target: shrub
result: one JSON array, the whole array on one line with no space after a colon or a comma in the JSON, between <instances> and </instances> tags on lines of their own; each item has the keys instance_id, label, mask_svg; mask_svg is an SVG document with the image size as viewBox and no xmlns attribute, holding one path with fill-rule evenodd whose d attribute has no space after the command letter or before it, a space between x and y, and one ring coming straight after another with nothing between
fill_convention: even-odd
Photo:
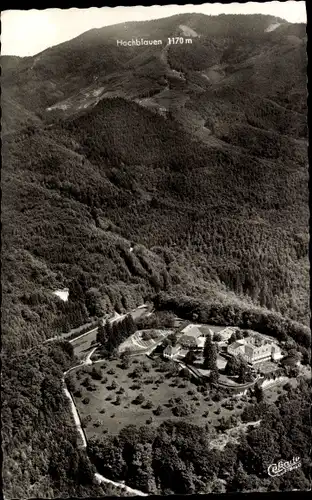
<instances>
[{"instance_id":1,"label":"shrub","mask_svg":"<svg viewBox=\"0 0 312 500\"><path fill-rule=\"evenodd\" d=\"M219 342L223 339L222 338L221 334L216 332L217 333L214 333L213 337L213 341L218 342Z\"/></svg>"},{"instance_id":2,"label":"shrub","mask_svg":"<svg viewBox=\"0 0 312 500\"><path fill-rule=\"evenodd\" d=\"M101 420L97 420L97 421L93 423L94 428L95 427L98 427L102 425L103 422Z\"/></svg>"},{"instance_id":3,"label":"shrub","mask_svg":"<svg viewBox=\"0 0 312 500\"><path fill-rule=\"evenodd\" d=\"M91 375L91 377L95 380L101 380L102 374L101 376L101 372L94 367L92 370Z\"/></svg>"},{"instance_id":4,"label":"shrub","mask_svg":"<svg viewBox=\"0 0 312 500\"><path fill-rule=\"evenodd\" d=\"M189 370L186 368L182 368L179 373L179 376L184 379L189 380L191 377Z\"/></svg>"},{"instance_id":5,"label":"shrub","mask_svg":"<svg viewBox=\"0 0 312 500\"><path fill-rule=\"evenodd\" d=\"M69 391L73 393L76 390L75 383L74 379L72 374L70 375L69 375L66 381L67 386Z\"/></svg>"},{"instance_id":6,"label":"shrub","mask_svg":"<svg viewBox=\"0 0 312 500\"><path fill-rule=\"evenodd\" d=\"M142 339L145 340L155 339L158 338L158 333L154 330L150 330L148 331L144 331L142 334Z\"/></svg>"},{"instance_id":7,"label":"shrub","mask_svg":"<svg viewBox=\"0 0 312 500\"><path fill-rule=\"evenodd\" d=\"M88 424L89 423L90 423L92 419L91 415L88 415L82 419L81 424L83 428L86 428Z\"/></svg>"},{"instance_id":8,"label":"shrub","mask_svg":"<svg viewBox=\"0 0 312 500\"><path fill-rule=\"evenodd\" d=\"M88 404L90 402L90 398L89 397L86 397L82 400L83 404L87 405L85 404Z\"/></svg>"},{"instance_id":9,"label":"shrub","mask_svg":"<svg viewBox=\"0 0 312 500\"><path fill-rule=\"evenodd\" d=\"M149 377L144 380L145 384L150 384L154 383L154 381L153 377Z\"/></svg>"},{"instance_id":10,"label":"shrub","mask_svg":"<svg viewBox=\"0 0 312 500\"><path fill-rule=\"evenodd\" d=\"M113 413L110 417L110 418L114 418L115 417L115 413Z\"/></svg>"},{"instance_id":11,"label":"shrub","mask_svg":"<svg viewBox=\"0 0 312 500\"><path fill-rule=\"evenodd\" d=\"M120 405L121 404L121 400L120 396L117 396L115 401L114 404L116 405Z\"/></svg>"},{"instance_id":12,"label":"shrub","mask_svg":"<svg viewBox=\"0 0 312 500\"><path fill-rule=\"evenodd\" d=\"M151 332L147 331L143 331L142 336L142 340L147 341L151 339L152 339L152 337Z\"/></svg>"},{"instance_id":13,"label":"shrub","mask_svg":"<svg viewBox=\"0 0 312 500\"><path fill-rule=\"evenodd\" d=\"M123 369L124 370L128 369L130 365L130 360L129 356L124 356L126 357L123 357L121 362L122 363L118 364L118 367Z\"/></svg>"},{"instance_id":14,"label":"shrub","mask_svg":"<svg viewBox=\"0 0 312 500\"><path fill-rule=\"evenodd\" d=\"M89 376L88 376L82 381L81 385L85 387L89 386L91 384L91 380Z\"/></svg>"},{"instance_id":15,"label":"shrub","mask_svg":"<svg viewBox=\"0 0 312 500\"><path fill-rule=\"evenodd\" d=\"M74 396L78 398L81 398L82 396L81 390L77 389L79 390L77 390L74 392Z\"/></svg>"},{"instance_id":16,"label":"shrub","mask_svg":"<svg viewBox=\"0 0 312 500\"><path fill-rule=\"evenodd\" d=\"M113 375L115 374L115 370L112 368L110 368L107 372L108 374Z\"/></svg>"},{"instance_id":17,"label":"shrub","mask_svg":"<svg viewBox=\"0 0 312 500\"><path fill-rule=\"evenodd\" d=\"M136 397L135 401L134 399L135 404L142 404L145 400L145 398L143 394L141 393Z\"/></svg>"},{"instance_id":18,"label":"shrub","mask_svg":"<svg viewBox=\"0 0 312 500\"><path fill-rule=\"evenodd\" d=\"M151 417L146 420L146 424L148 424L148 425L152 423L153 419Z\"/></svg>"},{"instance_id":19,"label":"shrub","mask_svg":"<svg viewBox=\"0 0 312 500\"><path fill-rule=\"evenodd\" d=\"M292 390L292 386L288 381L283 387L284 390L287 391L287 392Z\"/></svg>"},{"instance_id":20,"label":"shrub","mask_svg":"<svg viewBox=\"0 0 312 500\"><path fill-rule=\"evenodd\" d=\"M176 416L180 417L187 416L191 414L191 410L189 406L186 404L180 404L172 408L172 413Z\"/></svg>"},{"instance_id":21,"label":"shrub","mask_svg":"<svg viewBox=\"0 0 312 500\"><path fill-rule=\"evenodd\" d=\"M101 414L104 414L106 411L105 407L104 409L103 407L100 411Z\"/></svg>"},{"instance_id":22,"label":"shrub","mask_svg":"<svg viewBox=\"0 0 312 500\"><path fill-rule=\"evenodd\" d=\"M139 390L141 387L141 385L137 383L133 384L130 386L131 391L132 390Z\"/></svg>"},{"instance_id":23,"label":"shrub","mask_svg":"<svg viewBox=\"0 0 312 500\"><path fill-rule=\"evenodd\" d=\"M148 400L145 404L144 406L146 409L150 409L154 406L153 405L152 401Z\"/></svg>"},{"instance_id":24,"label":"shrub","mask_svg":"<svg viewBox=\"0 0 312 500\"><path fill-rule=\"evenodd\" d=\"M137 366L133 371L129 373L129 377L134 379L139 378L142 376L143 370L142 366L140 365L141 366Z\"/></svg>"},{"instance_id":25,"label":"shrub","mask_svg":"<svg viewBox=\"0 0 312 500\"><path fill-rule=\"evenodd\" d=\"M154 415L158 416L162 414L163 410L161 406L160 405L153 411Z\"/></svg>"}]
</instances>

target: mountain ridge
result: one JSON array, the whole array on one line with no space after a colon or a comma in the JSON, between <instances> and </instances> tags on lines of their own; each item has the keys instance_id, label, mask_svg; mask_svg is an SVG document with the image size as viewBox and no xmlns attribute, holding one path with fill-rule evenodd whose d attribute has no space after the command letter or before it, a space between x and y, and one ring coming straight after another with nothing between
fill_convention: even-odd
<instances>
[{"instance_id":1,"label":"mountain ridge","mask_svg":"<svg viewBox=\"0 0 312 500\"><path fill-rule=\"evenodd\" d=\"M284 24L277 30L271 33L264 33L264 29L274 17L261 15L245 16L222 15L218 16L205 16L194 14L184 14L162 19L125 23L90 30L70 40L49 48L31 57L22 58L17 66L11 70L7 68L3 78L3 86L6 87L6 81L10 79L10 96L29 110L41 113L48 107L60 101L57 95L62 95L67 99L77 90L82 88L84 80L88 86L102 75L107 77L110 72L120 76L124 71L124 64L129 64L136 53L136 48L125 47L121 49L116 46L116 38L128 33L128 37L137 36L142 37L157 38L159 32L162 37L174 36L177 30L181 32L179 27L182 21L192 20L190 28L196 29L198 25L204 38L220 40L222 51L222 36L226 41L226 45L231 46L231 38L247 36L268 40L280 40L283 35L278 31L295 30L293 26L288 23ZM64 71L67 72L67 79L64 83L62 76ZM193 59L200 47L198 46L192 55ZM181 51L184 47L174 47L175 51ZM162 70L157 70L158 78L162 75ZM79 81L76 70L79 66ZM255 21L259 23L255 29ZM189 52L193 47L187 47ZM19 67L19 74L15 73ZM210 41L208 47L212 47Z\"/></svg>"},{"instance_id":2,"label":"mountain ridge","mask_svg":"<svg viewBox=\"0 0 312 500\"><path fill-rule=\"evenodd\" d=\"M100 288L104 280L112 286L114 281L106 272L96 277L97 248L115 247L109 226L128 242L143 246L154 266L151 273L145 274L135 256L113 251L108 260L116 276L121 273L119 290L142 288L139 300L173 280L179 281L179 271L193 290L200 268L214 289L237 293L243 301L251 295L256 304L272 308L306 324L308 320L308 299L303 297L308 285L308 271L305 230L308 222L306 151L307 126L305 117L306 91L303 78L306 61L303 28L286 23L268 34L264 31L272 19L265 16L217 16L207 20L205 16L190 15L126 24L129 29L148 26L163 33L184 23L202 35L212 26L219 27L219 33L206 34L191 47L157 47L142 49L109 47L110 60L98 61L103 42L99 36L101 29L85 33L68 42L20 62L4 74L4 98L7 102L3 118L7 140L4 146L4 201L9 239L16 249L15 258L18 262L19 233L24 250L40 261L48 264L44 272L57 287L69 286L75 275L85 275L85 294L89 288ZM71 255L75 255L74 241L79 242L79 234L94 236L92 265L87 264L86 253L77 256L79 272L70 271ZM151 249L161 245L173 250L183 248L180 264L170 271ZM77 209L83 226L76 222L62 244L56 232ZM29 217L37 211L50 213L48 232ZM45 326L57 312L57 305L45 293ZM22 314L32 317L32 312L21 312L32 307L27 302L16 314L26 333L30 327ZM262 275L255 271L248 246L262 245L262 258L253 250L253 258L263 270ZM289 30L302 36L300 45L287 38ZM76 317L86 320L89 312L81 306ZM91 76L83 73L80 61L85 61L85 70L94 64ZM194 237L204 258L189 245ZM34 188L42 207L32 201L31 192ZM17 222L17 229L10 228L11 210ZM291 70L291 80L283 82L286 67ZM116 33L116 26L101 28L107 33ZM57 265L58 251L67 264ZM241 267L247 265L250 275L246 278ZM24 283L27 290L33 287L31 278ZM61 79L65 70L70 75L64 84ZM49 245L42 245L40 233L49 241ZM280 269L280 277L274 276L273 268ZM226 29L232 21L231 37ZM260 243L265 233L268 244ZM59 70L57 80L49 78ZM99 301L109 304L103 294ZM45 104L38 111L37 106L39 101ZM301 279L297 284L296 273L300 273ZM184 265L192 277L189 281ZM210 263L204 272L206 258ZM28 223L32 232L25 232ZM272 85L272 70L276 78ZM291 283L295 290L287 291ZM60 99L68 91L68 98ZM96 243L97 236L103 243ZM134 295L130 302L135 305Z\"/></svg>"}]
</instances>

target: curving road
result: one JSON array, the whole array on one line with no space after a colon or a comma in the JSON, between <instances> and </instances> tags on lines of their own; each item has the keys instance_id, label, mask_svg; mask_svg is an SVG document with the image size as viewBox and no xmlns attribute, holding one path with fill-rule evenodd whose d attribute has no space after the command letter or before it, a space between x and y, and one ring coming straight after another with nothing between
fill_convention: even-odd
<instances>
[{"instance_id":1,"label":"curving road","mask_svg":"<svg viewBox=\"0 0 312 500\"><path fill-rule=\"evenodd\" d=\"M72 396L67 387L66 384L65 378L69 372L82 366L90 365L94 364L91 358L97 347L94 347L79 364L71 368L65 372L63 374L64 392L69 401L76 428L78 433L81 438L81 443L80 447L86 450L87 446L87 439L81 423L78 411ZM134 489L120 482L116 482L109 479L96 472L95 475L95 479L98 484L105 483L110 484L123 490L130 494L137 496L148 496L147 494L139 490ZM143 315L145 310L144 305L131 312L136 316L137 311L143 311ZM110 320L113 322L119 320L126 315L121 316L116 316ZM94 330L92 330L81 336L84 336L94 332Z\"/></svg>"}]
</instances>

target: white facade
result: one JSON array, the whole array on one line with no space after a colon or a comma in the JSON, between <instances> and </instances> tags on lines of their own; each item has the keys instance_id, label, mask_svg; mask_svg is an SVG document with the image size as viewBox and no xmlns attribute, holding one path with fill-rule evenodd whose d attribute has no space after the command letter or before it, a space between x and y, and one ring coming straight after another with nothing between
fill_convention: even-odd
<instances>
[{"instance_id":1,"label":"white facade","mask_svg":"<svg viewBox=\"0 0 312 500\"><path fill-rule=\"evenodd\" d=\"M272 360L277 361L283 358L283 356L281 350L278 345L273 345L272 348Z\"/></svg>"},{"instance_id":2,"label":"white facade","mask_svg":"<svg viewBox=\"0 0 312 500\"><path fill-rule=\"evenodd\" d=\"M171 358L178 354L182 347L179 345L174 346L174 347L169 345L169 346L166 347L163 352L163 356L167 358Z\"/></svg>"},{"instance_id":3,"label":"white facade","mask_svg":"<svg viewBox=\"0 0 312 500\"><path fill-rule=\"evenodd\" d=\"M260 362L272 360L277 361L283 357L281 350L272 340L267 340L257 336L251 336L246 338L236 341L229 345L227 350L229 354L236 356L240 354L244 357L247 362L251 364L255 364Z\"/></svg>"}]
</instances>

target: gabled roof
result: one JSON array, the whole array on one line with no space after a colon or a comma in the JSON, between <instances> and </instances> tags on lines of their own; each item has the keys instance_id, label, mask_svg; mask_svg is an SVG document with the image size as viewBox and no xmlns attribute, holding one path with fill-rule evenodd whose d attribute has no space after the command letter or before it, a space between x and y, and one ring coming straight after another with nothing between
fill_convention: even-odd
<instances>
[{"instance_id":1,"label":"gabled roof","mask_svg":"<svg viewBox=\"0 0 312 500\"><path fill-rule=\"evenodd\" d=\"M213 335L213 331L212 330L209 326L205 325L203 325L199 327L199 329L202 335L207 335L208 333L212 335Z\"/></svg>"},{"instance_id":2,"label":"gabled roof","mask_svg":"<svg viewBox=\"0 0 312 500\"><path fill-rule=\"evenodd\" d=\"M178 345L174 346L169 345L164 349L164 353L171 354L175 352L176 352L181 349L181 346Z\"/></svg>"},{"instance_id":3,"label":"gabled roof","mask_svg":"<svg viewBox=\"0 0 312 500\"><path fill-rule=\"evenodd\" d=\"M197 338L194 336L189 335L185 334L179 339L179 343L183 344L184 343L194 343L196 346L197 342Z\"/></svg>"},{"instance_id":4,"label":"gabled roof","mask_svg":"<svg viewBox=\"0 0 312 500\"><path fill-rule=\"evenodd\" d=\"M167 345L164 350L165 353L171 353L172 351L172 346L171 345Z\"/></svg>"},{"instance_id":5,"label":"gabled roof","mask_svg":"<svg viewBox=\"0 0 312 500\"><path fill-rule=\"evenodd\" d=\"M231 343L229 347L233 348L234 349L241 347L245 344L244 343L243 341L236 341L232 343L232 345Z\"/></svg>"},{"instance_id":6,"label":"gabled roof","mask_svg":"<svg viewBox=\"0 0 312 500\"><path fill-rule=\"evenodd\" d=\"M188 325L180 332L184 335L197 338L198 337L202 335L202 333L200 329L197 325Z\"/></svg>"}]
</instances>

